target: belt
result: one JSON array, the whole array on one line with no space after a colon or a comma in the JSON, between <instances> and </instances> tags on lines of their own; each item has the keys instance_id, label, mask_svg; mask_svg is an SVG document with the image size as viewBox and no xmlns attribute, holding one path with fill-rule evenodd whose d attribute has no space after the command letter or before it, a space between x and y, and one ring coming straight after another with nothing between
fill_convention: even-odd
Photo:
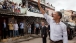
<instances>
[{"instance_id":1,"label":"belt","mask_svg":"<svg viewBox=\"0 0 76 43\"><path fill-rule=\"evenodd\" d=\"M63 43L63 41L61 40L58 41L54 41L50 40L54 43L59 43L59 42Z\"/></svg>"}]
</instances>

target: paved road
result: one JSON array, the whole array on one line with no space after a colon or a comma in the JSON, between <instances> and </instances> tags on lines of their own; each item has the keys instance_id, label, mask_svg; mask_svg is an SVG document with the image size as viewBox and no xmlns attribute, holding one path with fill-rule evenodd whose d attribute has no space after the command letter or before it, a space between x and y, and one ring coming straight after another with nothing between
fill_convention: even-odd
<instances>
[{"instance_id":1,"label":"paved road","mask_svg":"<svg viewBox=\"0 0 76 43\"><path fill-rule=\"evenodd\" d=\"M22 43L42 43L42 39L41 38L37 38L29 41L19 42ZM76 43L75 40L76 42L76 38L72 39L74 40L69 40L69 43ZM47 43L49 43L49 39L47 37Z\"/></svg>"}]
</instances>

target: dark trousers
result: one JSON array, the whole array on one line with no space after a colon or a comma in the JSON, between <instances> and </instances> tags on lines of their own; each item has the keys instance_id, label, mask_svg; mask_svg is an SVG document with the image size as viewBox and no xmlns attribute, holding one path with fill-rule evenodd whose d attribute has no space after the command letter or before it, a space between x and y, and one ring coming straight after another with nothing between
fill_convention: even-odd
<instances>
[{"instance_id":1,"label":"dark trousers","mask_svg":"<svg viewBox=\"0 0 76 43\"><path fill-rule=\"evenodd\" d=\"M10 37L13 37L14 35L14 31L13 30L9 30L10 32Z\"/></svg>"},{"instance_id":2,"label":"dark trousers","mask_svg":"<svg viewBox=\"0 0 76 43\"><path fill-rule=\"evenodd\" d=\"M19 36L19 34L18 30L14 30L14 35L15 37Z\"/></svg>"},{"instance_id":3,"label":"dark trousers","mask_svg":"<svg viewBox=\"0 0 76 43\"><path fill-rule=\"evenodd\" d=\"M34 34L34 29L32 27L31 32L31 34Z\"/></svg>"},{"instance_id":4,"label":"dark trousers","mask_svg":"<svg viewBox=\"0 0 76 43\"><path fill-rule=\"evenodd\" d=\"M2 31L3 35L2 33L2 39L6 39L7 33L6 29L5 27Z\"/></svg>"},{"instance_id":5,"label":"dark trousers","mask_svg":"<svg viewBox=\"0 0 76 43\"><path fill-rule=\"evenodd\" d=\"M43 43L46 43L46 37L42 37L42 39Z\"/></svg>"},{"instance_id":6,"label":"dark trousers","mask_svg":"<svg viewBox=\"0 0 76 43\"><path fill-rule=\"evenodd\" d=\"M20 29L20 35L23 36L24 36L24 29Z\"/></svg>"},{"instance_id":7,"label":"dark trousers","mask_svg":"<svg viewBox=\"0 0 76 43\"><path fill-rule=\"evenodd\" d=\"M36 28L36 33L38 36L39 32L39 28Z\"/></svg>"},{"instance_id":8,"label":"dark trousers","mask_svg":"<svg viewBox=\"0 0 76 43\"><path fill-rule=\"evenodd\" d=\"M48 32L49 37L50 39L50 32Z\"/></svg>"},{"instance_id":9,"label":"dark trousers","mask_svg":"<svg viewBox=\"0 0 76 43\"><path fill-rule=\"evenodd\" d=\"M54 42L55 41L50 40L50 43L63 43L63 41L62 40Z\"/></svg>"}]
</instances>

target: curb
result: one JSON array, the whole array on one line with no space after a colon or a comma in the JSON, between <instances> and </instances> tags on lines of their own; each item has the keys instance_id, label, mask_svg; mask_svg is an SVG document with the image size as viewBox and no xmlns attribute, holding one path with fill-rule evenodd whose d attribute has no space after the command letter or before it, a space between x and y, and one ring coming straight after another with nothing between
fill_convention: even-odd
<instances>
[{"instance_id":1,"label":"curb","mask_svg":"<svg viewBox=\"0 0 76 43\"><path fill-rule=\"evenodd\" d=\"M14 43L19 43L20 42L32 40L36 38L40 38L38 37L32 37L30 38L24 39L19 41L18 39L18 41L14 41Z\"/></svg>"},{"instance_id":2,"label":"curb","mask_svg":"<svg viewBox=\"0 0 76 43\"><path fill-rule=\"evenodd\" d=\"M25 41L33 40L33 39L41 37L38 35L34 35L36 34L32 35L28 36L30 35L22 36L24 37L20 38L14 40L11 38L6 40L9 40L5 42L0 42L1 43L17 43Z\"/></svg>"},{"instance_id":3,"label":"curb","mask_svg":"<svg viewBox=\"0 0 76 43\"><path fill-rule=\"evenodd\" d=\"M37 35L30 35L32 36L26 39L21 39L13 42L15 43L19 43L20 42L32 40L36 38L39 38L41 36Z\"/></svg>"},{"instance_id":4,"label":"curb","mask_svg":"<svg viewBox=\"0 0 76 43\"><path fill-rule=\"evenodd\" d=\"M31 39L26 39L18 41L12 42L15 43L19 43L24 41L28 41L36 38L29 38Z\"/></svg>"}]
</instances>

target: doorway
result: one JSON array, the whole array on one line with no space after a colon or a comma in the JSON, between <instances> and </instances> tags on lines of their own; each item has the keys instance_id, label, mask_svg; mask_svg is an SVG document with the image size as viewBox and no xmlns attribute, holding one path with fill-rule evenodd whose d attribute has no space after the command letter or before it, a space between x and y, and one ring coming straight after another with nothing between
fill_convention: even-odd
<instances>
[{"instance_id":1,"label":"doorway","mask_svg":"<svg viewBox=\"0 0 76 43\"><path fill-rule=\"evenodd\" d=\"M3 33L2 32L2 24L4 19L5 19L7 24L8 24L8 17L6 17L0 16L0 35L1 37Z\"/></svg>"}]
</instances>

